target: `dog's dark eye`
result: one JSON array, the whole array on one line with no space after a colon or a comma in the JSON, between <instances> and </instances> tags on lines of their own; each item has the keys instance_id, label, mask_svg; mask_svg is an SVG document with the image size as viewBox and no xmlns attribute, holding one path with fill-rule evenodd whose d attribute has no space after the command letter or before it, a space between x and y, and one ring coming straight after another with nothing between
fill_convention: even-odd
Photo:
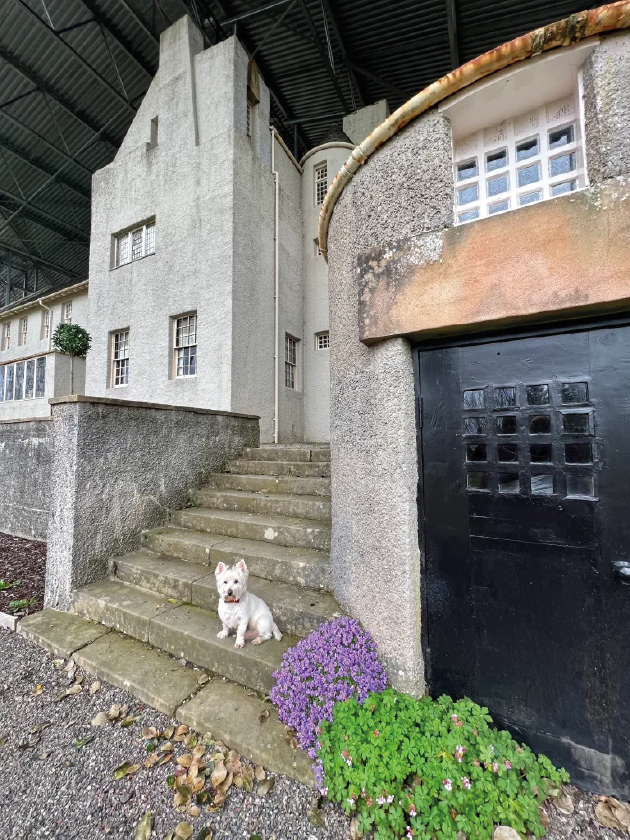
<instances>
[{"instance_id":1,"label":"dog's dark eye","mask_svg":"<svg viewBox=\"0 0 630 840\"><path fill-rule=\"evenodd\" d=\"M236 580L235 579L234 584L238 584L238 580Z\"/></svg>"},{"instance_id":2,"label":"dog's dark eye","mask_svg":"<svg viewBox=\"0 0 630 840\"><path fill-rule=\"evenodd\" d=\"M224 585L227 585L229 583L226 581L224 581Z\"/></svg>"}]
</instances>

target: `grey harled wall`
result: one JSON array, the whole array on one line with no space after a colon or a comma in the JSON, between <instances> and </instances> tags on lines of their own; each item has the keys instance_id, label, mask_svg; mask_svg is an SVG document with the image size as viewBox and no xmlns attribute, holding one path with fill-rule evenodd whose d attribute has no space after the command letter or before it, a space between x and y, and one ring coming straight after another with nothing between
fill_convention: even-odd
<instances>
[{"instance_id":1,"label":"grey harled wall","mask_svg":"<svg viewBox=\"0 0 630 840\"><path fill-rule=\"evenodd\" d=\"M52 455L52 425L49 419L0 423L0 532L37 540L45 540L47 533Z\"/></svg>"},{"instance_id":2,"label":"grey harled wall","mask_svg":"<svg viewBox=\"0 0 630 840\"><path fill-rule=\"evenodd\" d=\"M421 637L420 558L418 539L415 406L411 345L404 339L395 339L367 348L358 338L357 256L363 249L436 230L452 223L452 187L450 126L445 118L432 114L414 123L372 157L346 189L334 211L329 238L329 270L331 354L331 419L333 527L331 551L335 594L340 603L372 632L394 685L415 695L424 692L424 668Z\"/></svg>"},{"instance_id":3,"label":"grey harled wall","mask_svg":"<svg viewBox=\"0 0 630 840\"><path fill-rule=\"evenodd\" d=\"M171 408L77 396L53 402L54 452L51 493L52 505L49 532L45 606L63 609L68 607L72 589L107 576L109 559L139 547L142 529L164 523L169 507L185 504L189 490L199 487L228 461L248 446L257 446L259 439L258 418L196 409Z\"/></svg>"}]
</instances>

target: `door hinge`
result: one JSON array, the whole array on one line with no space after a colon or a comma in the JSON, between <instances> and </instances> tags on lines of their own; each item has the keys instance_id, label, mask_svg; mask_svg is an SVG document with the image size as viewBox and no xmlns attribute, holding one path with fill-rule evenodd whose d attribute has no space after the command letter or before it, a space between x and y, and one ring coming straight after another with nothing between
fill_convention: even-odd
<instances>
[{"instance_id":1,"label":"door hinge","mask_svg":"<svg viewBox=\"0 0 630 840\"><path fill-rule=\"evenodd\" d=\"M422 396L418 395L416 397L416 412L417 426L419 429L423 428L423 401Z\"/></svg>"}]
</instances>

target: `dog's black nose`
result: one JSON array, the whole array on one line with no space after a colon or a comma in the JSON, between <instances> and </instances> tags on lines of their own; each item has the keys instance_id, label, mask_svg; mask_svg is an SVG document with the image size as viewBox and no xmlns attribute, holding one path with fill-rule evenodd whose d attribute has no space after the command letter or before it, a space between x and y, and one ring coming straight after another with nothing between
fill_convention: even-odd
<instances>
[{"instance_id":1,"label":"dog's black nose","mask_svg":"<svg viewBox=\"0 0 630 840\"><path fill-rule=\"evenodd\" d=\"M233 590L229 589L227 594L229 595L227 596L232 596L233 592Z\"/></svg>"}]
</instances>

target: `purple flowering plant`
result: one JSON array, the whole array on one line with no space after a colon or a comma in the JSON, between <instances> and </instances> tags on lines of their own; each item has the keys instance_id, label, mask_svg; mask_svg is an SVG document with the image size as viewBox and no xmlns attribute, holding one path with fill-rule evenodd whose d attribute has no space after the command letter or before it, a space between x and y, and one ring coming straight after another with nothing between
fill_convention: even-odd
<instances>
[{"instance_id":1,"label":"purple flowering plant","mask_svg":"<svg viewBox=\"0 0 630 840\"><path fill-rule=\"evenodd\" d=\"M353 698L361 705L371 693L383 691L387 685L387 676L378 659L375 643L369 633L363 629L357 620L345 616L324 624L284 654L281 666L274 674L276 684L271 692L271 700L277 706L280 720L296 731L298 742L311 758L316 759L319 745L318 734L323 720L332 721L335 704ZM321 766L318 762L314 769L322 787Z\"/></svg>"}]
</instances>

